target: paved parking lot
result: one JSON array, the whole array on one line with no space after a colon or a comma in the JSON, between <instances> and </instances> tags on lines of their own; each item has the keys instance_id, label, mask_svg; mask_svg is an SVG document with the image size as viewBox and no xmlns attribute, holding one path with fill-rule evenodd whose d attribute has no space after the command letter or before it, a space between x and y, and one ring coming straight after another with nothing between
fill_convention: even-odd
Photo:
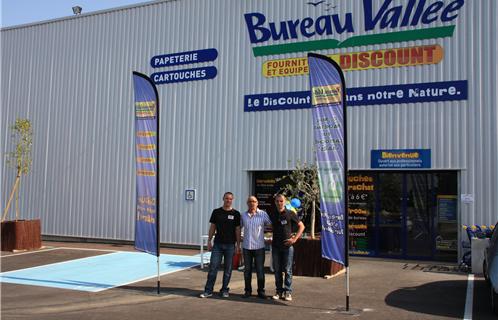
<instances>
[{"instance_id":1,"label":"paved parking lot","mask_svg":"<svg viewBox=\"0 0 498 320\"><path fill-rule=\"evenodd\" d=\"M449 265L437 265L426 262L402 261L358 258L352 257L351 262L351 314L341 312L345 305L345 276L341 275L331 279L304 277L294 277L293 302L262 300L254 297L247 299L242 298L244 285L242 272L234 270L230 286L231 294L227 300L217 296L207 299L198 298L204 287L207 270L197 267L161 276L161 295L156 295L156 278L149 279L99 292L87 292L64 289L5 283L1 283L1 307L2 319L214 319L224 318L229 319L349 319L463 319L466 306L468 275L454 271L456 267ZM107 254L108 250L133 251L132 247L124 245L85 244L44 242L47 250L20 254L2 252L1 265L2 272L15 270L98 255ZM472 319L497 319L490 311L489 290L481 277L476 277L474 282ZM199 254L196 250L176 249L162 249L162 253L189 255ZM267 269L266 278L267 295L274 292L273 275ZM215 289L219 287L221 276L220 271Z\"/></svg>"}]
</instances>

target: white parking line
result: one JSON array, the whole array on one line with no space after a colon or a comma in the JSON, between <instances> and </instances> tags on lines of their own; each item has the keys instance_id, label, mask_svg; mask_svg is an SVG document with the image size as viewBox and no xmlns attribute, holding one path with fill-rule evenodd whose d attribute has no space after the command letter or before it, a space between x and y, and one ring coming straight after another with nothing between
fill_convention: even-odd
<instances>
[{"instance_id":1,"label":"white parking line","mask_svg":"<svg viewBox=\"0 0 498 320\"><path fill-rule=\"evenodd\" d=\"M4 255L0 257L1 259L11 257L22 255L38 253L43 252L55 250L60 249L58 248L46 248L48 249L44 249L33 251L18 253L11 254L7 255Z\"/></svg>"},{"instance_id":2,"label":"white parking line","mask_svg":"<svg viewBox=\"0 0 498 320\"><path fill-rule=\"evenodd\" d=\"M473 301L474 281L474 277L473 273L468 275L468 280L466 298L465 309L464 316L463 320L470 320L472 319L473 307Z\"/></svg>"},{"instance_id":3,"label":"white parking line","mask_svg":"<svg viewBox=\"0 0 498 320\"><path fill-rule=\"evenodd\" d=\"M74 250L87 251L108 252L110 253L115 252L128 252L126 251L121 251L110 249L94 249L88 248L68 247L52 247L54 248L50 248L38 250L12 254L0 256L0 259L11 257L14 257L22 255L39 253L48 251L59 250Z\"/></svg>"},{"instance_id":4,"label":"white parking line","mask_svg":"<svg viewBox=\"0 0 498 320\"><path fill-rule=\"evenodd\" d=\"M72 250L89 251L106 252L128 252L126 251L122 251L110 249L96 249L88 248L70 247L59 247L59 249ZM132 252L131 250L130 252Z\"/></svg>"}]
</instances>

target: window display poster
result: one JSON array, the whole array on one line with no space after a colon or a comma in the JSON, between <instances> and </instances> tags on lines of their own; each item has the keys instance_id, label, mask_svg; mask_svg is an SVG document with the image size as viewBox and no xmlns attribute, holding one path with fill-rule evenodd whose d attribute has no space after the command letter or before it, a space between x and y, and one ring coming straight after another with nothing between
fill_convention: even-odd
<instances>
[{"instance_id":1,"label":"window display poster","mask_svg":"<svg viewBox=\"0 0 498 320\"><path fill-rule=\"evenodd\" d=\"M439 222L448 222L457 223L457 195L437 195L437 201L438 218Z\"/></svg>"},{"instance_id":2,"label":"window display poster","mask_svg":"<svg viewBox=\"0 0 498 320\"><path fill-rule=\"evenodd\" d=\"M352 174L350 173L348 177L348 188L349 204L348 208L349 222L349 239L350 253L357 255L374 255L374 248L375 247L374 238L374 177L370 175L360 174Z\"/></svg>"}]
</instances>

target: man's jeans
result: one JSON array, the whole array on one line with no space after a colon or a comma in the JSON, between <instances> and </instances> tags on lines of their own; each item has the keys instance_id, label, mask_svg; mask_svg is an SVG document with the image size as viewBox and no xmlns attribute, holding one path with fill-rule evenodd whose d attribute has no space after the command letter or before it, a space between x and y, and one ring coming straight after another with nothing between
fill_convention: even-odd
<instances>
[{"instance_id":1,"label":"man's jeans","mask_svg":"<svg viewBox=\"0 0 498 320\"><path fill-rule=\"evenodd\" d=\"M211 253L209 269L208 273L207 280L204 292L209 293L213 293L213 288L216 280L218 269L221 263L222 257L224 258L224 265L223 282L221 290L223 292L228 292L229 290L228 286L230 281L232 270L232 262L235 248L235 244L214 243Z\"/></svg>"},{"instance_id":2,"label":"man's jeans","mask_svg":"<svg viewBox=\"0 0 498 320\"><path fill-rule=\"evenodd\" d=\"M265 276L264 272L265 252L265 248L255 250L243 249L244 261L244 272L245 288L245 292L252 293L252 288L251 281L252 283L252 278L253 260L255 263L255 267L257 276L258 294L265 294Z\"/></svg>"},{"instance_id":3,"label":"man's jeans","mask_svg":"<svg viewBox=\"0 0 498 320\"><path fill-rule=\"evenodd\" d=\"M276 288L277 293L282 293L287 292L292 293L292 275L293 263L294 247L280 247L272 246L272 256ZM282 273L284 273L284 281L283 278Z\"/></svg>"}]
</instances>

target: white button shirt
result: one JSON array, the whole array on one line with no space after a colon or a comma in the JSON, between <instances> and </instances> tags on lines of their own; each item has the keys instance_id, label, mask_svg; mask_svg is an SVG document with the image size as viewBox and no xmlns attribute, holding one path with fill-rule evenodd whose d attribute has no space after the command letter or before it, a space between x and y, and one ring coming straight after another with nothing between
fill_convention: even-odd
<instances>
[{"instance_id":1,"label":"white button shirt","mask_svg":"<svg viewBox=\"0 0 498 320\"><path fill-rule=\"evenodd\" d=\"M257 209L256 213L251 216L246 210L241 216L241 226L244 234L243 239L242 248L250 250L255 250L260 249L265 247L264 236L264 229L265 225L271 225L271 221L267 213L263 210Z\"/></svg>"}]
</instances>

